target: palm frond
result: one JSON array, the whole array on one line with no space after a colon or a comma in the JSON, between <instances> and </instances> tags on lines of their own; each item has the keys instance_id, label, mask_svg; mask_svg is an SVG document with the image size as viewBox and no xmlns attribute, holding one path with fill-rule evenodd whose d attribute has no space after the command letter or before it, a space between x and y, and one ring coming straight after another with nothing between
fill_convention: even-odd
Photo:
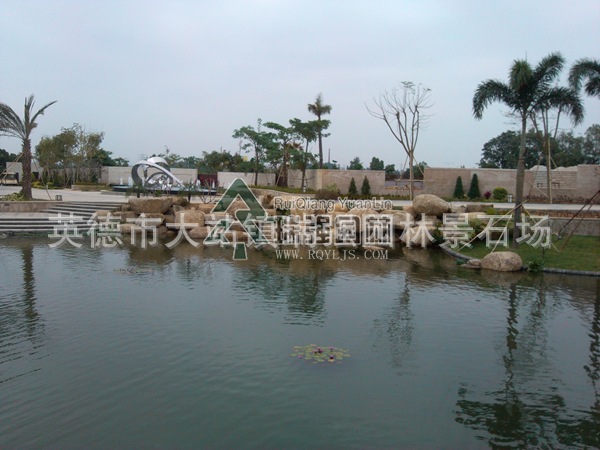
<instances>
[{"instance_id":1,"label":"palm frond","mask_svg":"<svg viewBox=\"0 0 600 450\"><path fill-rule=\"evenodd\" d=\"M543 92L538 99L537 103L533 107L534 111L548 110L551 109L556 108L565 113L570 117L574 125L578 125L583 121L585 112L583 104L579 95L573 89L564 87L554 87Z\"/></svg>"},{"instance_id":2,"label":"palm frond","mask_svg":"<svg viewBox=\"0 0 600 450\"><path fill-rule=\"evenodd\" d=\"M582 58L584 59L577 60L570 70L569 77L569 84L578 92L581 88L582 80L587 79L585 86L585 91L587 95L594 96L600 96L600 61L587 58Z\"/></svg>"},{"instance_id":3,"label":"palm frond","mask_svg":"<svg viewBox=\"0 0 600 450\"><path fill-rule=\"evenodd\" d=\"M18 138L23 139L25 135L25 127L19 116L15 113L13 109L9 106L3 103L0 103L0 136L5 136L14 137Z\"/></svg>"},{"instance_id":4,"label":"palm frond","mask_svg":"<svg viewBox=\"0 0 600 450\"><path fill-rule=\"evenodd\" d=\"M551 54L543 58L534 70L533 77L536 84L542 89L549 87L556 79L560 74L564 66L565 61L560 53L551 53Z\"/></svg>"},{"instance_id":5,"label":"palm frond","mask_svg":"<svg viewBox=\"0 0 600 450\"><path fill-rule=\"evenodd\" d=\"M505 103L512 110L518 109L518 103L510 86L497 80L488 80L479 84L475 92L473 99L473 114L476 119L481 119L483 115L483 111L493 102L498 101Z\"/></svg>"}]
</instances>

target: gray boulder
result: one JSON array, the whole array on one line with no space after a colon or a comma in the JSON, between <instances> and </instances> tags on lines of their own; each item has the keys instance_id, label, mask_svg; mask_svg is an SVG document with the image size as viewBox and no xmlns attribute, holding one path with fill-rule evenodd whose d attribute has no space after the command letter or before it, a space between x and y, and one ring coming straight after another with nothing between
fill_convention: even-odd
<instances>
[{"instance_id":1,"label":"gray boulder","mask_svg":"<svg viewBox=\"0 0 600 450\"><path fill-rule=\"evenodd\" d=\"M163 214L166 213L173 204L173 199L170 197L159 197L157 198L129 198L128 202L132 210L137 214L159 213Z\"/></svg>"},{"instance_id":2,"label":"gray boulder","mask_svg":"<svg viewBox=\"0 0 600 450\"><path fill-rule=\"evenodd\" d=\"M442 217L443 214L451 212L451 205L439 197L431 194L422 194L415 197L413 201L413 208L416 214L424 214L430 216Z\"/></svg>"},{"instance_id":3,"label":"gray boulder","mask_svg":"<svg viewBox=\"0 0 600 450\"><path fill-rule=\"evenodd\" d=\"M522 258L517 254L510 251L501 251L499 252L494 252L487 255L481 260L480 267L483 269L505 272L511 272L520 271L522 268Z\"/></svg>"}]
</instances>

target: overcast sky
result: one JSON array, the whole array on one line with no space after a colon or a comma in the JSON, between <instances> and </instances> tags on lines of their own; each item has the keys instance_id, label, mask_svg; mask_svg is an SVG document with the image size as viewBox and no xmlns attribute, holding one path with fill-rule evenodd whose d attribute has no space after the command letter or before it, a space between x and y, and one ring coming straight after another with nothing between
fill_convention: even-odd
<instances>
[{"instance_id":1,"label":"overcast sky","mask_svg":"<svg viewBox=\"0 0 600 450\"><path fill-rule=\"evenodd\" d=\"M419 141L415 157L431 166L476 167L484 143L506 130L519 128L502 114L507 111L499 102L491 105L480 122L472 118L472 97L478 83L492 77L506 82L510 65L516 59L526 58L534 65L551 52L560 51L567 61L563 82L569 67L580 57L600 58L600 0L491 1L485 0L394 1L390 0L296 1L245 1L3 0L0 4L0 40L1 44L0 99L21 114L25 97L34 93L38 107L58 99L40 120L32 138L34 147L42 136L51 136L76 123L105 134L103 148L134 162L144 155L163 152L166 146L178 155L189 156L223 148L236 153L240 143L231 137L234 130L246 125L256 125L257 118L287 125L289 119L313 120L306 108L321 91L325 103L332 106L330 136L324 140L325 160L330 149L331 159L345 165L356 155L367 165L374 155L401 169L406 157L383 123L369 115L365 106L381 93L404 81L413 81L431 89L431 118ZM600 100L584 96L586 119L574 132L581 135L592 123L600 123ZM0 137L0 147L16 153L20 148L17 139ZM564 129L571 129L570 122L563 120Z\"/></svg>"}]
</instances>

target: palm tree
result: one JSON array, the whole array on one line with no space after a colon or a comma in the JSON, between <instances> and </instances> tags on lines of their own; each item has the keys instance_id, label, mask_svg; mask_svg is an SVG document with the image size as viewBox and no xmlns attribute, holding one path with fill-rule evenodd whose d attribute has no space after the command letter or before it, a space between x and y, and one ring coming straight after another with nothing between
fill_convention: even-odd
<instances>
[{"instance_id":1,"label":"palm tree","mask_svg":"<svg viewBox=\"0 0 600 450\"><path fill-rule=\"evenodd\" d=\"M555 87L555 96L553 97L555 101L544 104L542 101L538 106L537 110L532 112L531 117L535 129L542 137L542 150L545 146L546 157L547 183L547 197L548 203L552 204L552 184L551 173L553 160L551 154L551 138L555 140L558 133L560 116L562 112L568 113L573 120L577 121L583 118L583 114L584 108L578 93L575 89ZM550 110L557 109L555 120L554 130L551 133L551 125ZM539 129L538 122L542 123L542 130Z\"/></svg>"},{"instance_id":2,"label":"palm tree","mask_svg":"<svg viewBox=\"0 0 600 450\"><path fill-rule=\"evenodd\" d=\"M35 101L33 94L30 97L25 99L23 120L7 105L0 102L0 136L6 136L19 138L22 142L22 161L23 167L22 192L27 200L32 200L31 185L32 179L31 168L32 157L31 150L31 141L30 136L33 130L37 125L36 121L39 115L43 115L45 110L57 101L52 101L43 107L34 114L32 112Z\"/></svg>"},{"instance_id":3,"label":"palm tree","mask_svg":"<svg viewBox=\"0 0 600 450\"><path fill-rule=\"evenodd\" d=\"M320 92L317 96L314 104L308 104L308 111L313 114L317 116L318 129L317 130L318 135L319 151L319 169L323 169L323 160L322 137L322 131L328 127L329 123L328 121L322 121L320 116L327 114L331 114L332 106L323 104L322 94Z\"/></svg>"},{"instance_id":4,"label":"palm tree","mask_svg":"<svg viewBox=\"0 0 600 450\"><path fill-rule=\"evenodd\" d=\"M583 110L577 109L576 105L565 105L564 88L552 87L553 83L560 73L564 65L564 58L558 53L553 53L540 60L542 61L533 69L527 60L515 60L510 68L508 84L497 80L486 80L478 85L473 98L473 113L475 118L481 120L486 107L493 102L500 101L510 108L521 120L521 139L517 167L515 195L515 209L513 239L513 247L517 247L521 229L516 225L521 223L521 217L524 187L525 167L524 160L526 145L527 122L531 114L544 108L555 107L562 105L563 110L571 116L574 123L580 123L583 119Z\"/></svg>"},{"instance_id":5,"label":"palm tree","mask_svg":"<svg viewBox=\"0 0 600 450\"><path fill-rule=\"evenodd\" d=\"M572 88L579 92L583 79L587 79L585 86L585 91L587 95L600 97L600 61L587 58L583 58L576 61L569 73L569 82Z\"/></svg>"}]
</instances>

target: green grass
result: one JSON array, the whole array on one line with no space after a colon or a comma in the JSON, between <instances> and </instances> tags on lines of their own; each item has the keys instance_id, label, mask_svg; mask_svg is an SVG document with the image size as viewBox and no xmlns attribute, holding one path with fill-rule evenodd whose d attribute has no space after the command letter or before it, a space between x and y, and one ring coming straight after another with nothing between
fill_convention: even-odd
<instances>
[{"instance_id":1,"label":"green grass","mask_svg":"<svg viewBox=\"0 0 600 450\"><path fill-rule=\"evenodd\" d=\"M553 247L544 250L541 247L535 248L522 242L517 250L500 246L496 247L496 251L503 251L507 250L514 251L520 255L525 265L542 265L547 268L553 268L571 270L600 272L600 240L598 237L586 236L572 236L569 238L564 238L553 242ZM491 252L492 248L486 248L484 241L473 242L473 247L469 249L467 247L457 250L463 255L475 258L481 258Z\"/></svg>"}]
</instances>

